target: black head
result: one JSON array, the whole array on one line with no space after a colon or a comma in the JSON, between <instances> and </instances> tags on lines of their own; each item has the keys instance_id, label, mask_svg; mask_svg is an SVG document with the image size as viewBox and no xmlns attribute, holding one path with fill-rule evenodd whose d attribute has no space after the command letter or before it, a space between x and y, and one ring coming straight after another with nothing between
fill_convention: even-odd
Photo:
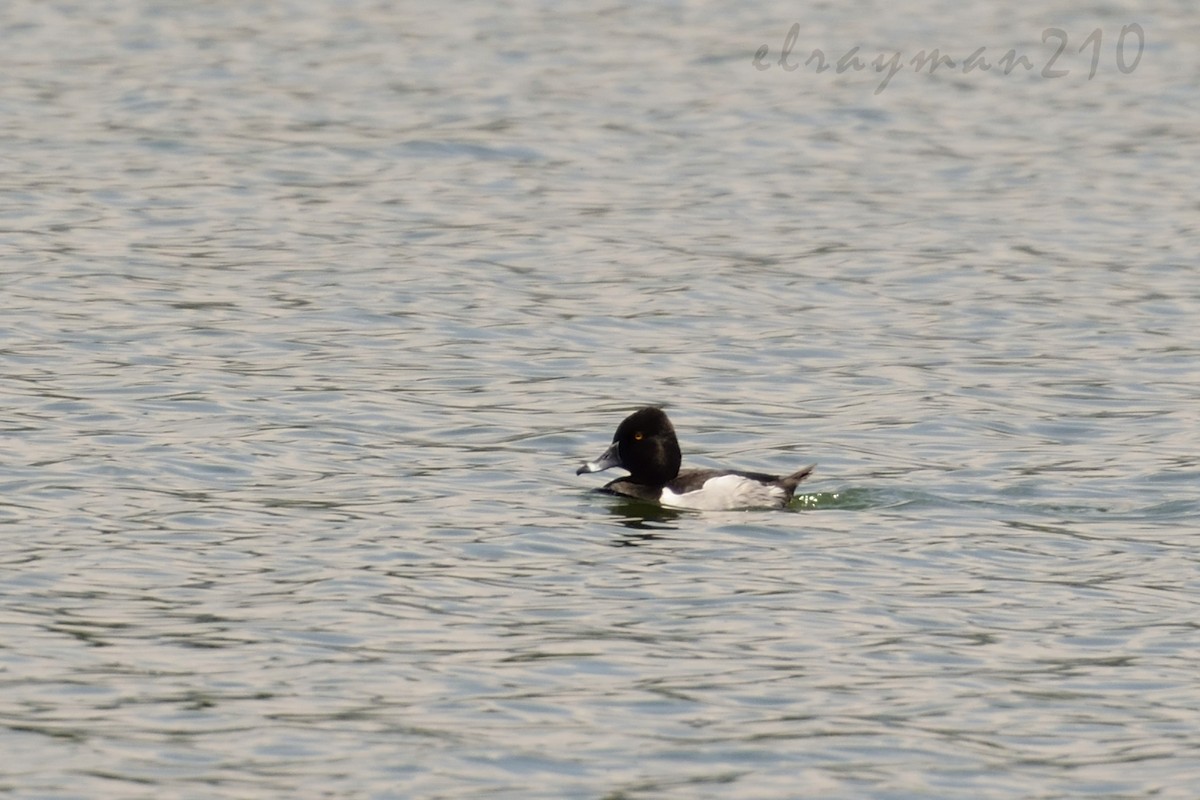
<instances>
[{"instance_id":1,"label":"black head","mask_svg":"<svg viewBox=\"0 0 1200 800\"><path fill-rule=\"evenodd\" d=\"M614 466L622 467L630 472L630 480L640 484L658 486L664 485L678 475L681 462L681 454L673 427L663 410L647 406L635 412L622 421L613 437L612 444L601 458L582 467L579 472L597 471Z\"/></svg>"}]
</instances>

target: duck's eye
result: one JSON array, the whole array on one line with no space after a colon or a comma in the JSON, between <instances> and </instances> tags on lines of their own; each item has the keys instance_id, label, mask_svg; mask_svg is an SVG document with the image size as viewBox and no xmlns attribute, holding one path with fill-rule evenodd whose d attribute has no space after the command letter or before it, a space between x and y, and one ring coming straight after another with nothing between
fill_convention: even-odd
<instances>
[{"instance_id":1,"label":"duck's eye","mask_svg":"<svg viewBox=\"0 0 1200 800\"><path fill-rule=\"evenodd\" d=\"M639 432L635 432L634 437L633 437L635 441L640 441L644 438L644 434L642 432L638 431Z\"/></svg>"}]
</instances>

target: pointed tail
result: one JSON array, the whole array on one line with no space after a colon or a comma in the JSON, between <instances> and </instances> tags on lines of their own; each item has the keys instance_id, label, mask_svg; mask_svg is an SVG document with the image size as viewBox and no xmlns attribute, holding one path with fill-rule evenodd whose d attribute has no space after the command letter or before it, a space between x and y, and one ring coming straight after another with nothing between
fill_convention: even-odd
<instances>
[{"instance_id":1,"label":"pointed tail","mask_svg":"<svg viewBox=\"0 0 1200 800\"><path fill-rule=\"evenodd\" d=\"M783 488L791 495L795 490L799 483L806 479L814 470L817 465L813 464L778 480L776 484Z\"/></svg>"}]
</instances>

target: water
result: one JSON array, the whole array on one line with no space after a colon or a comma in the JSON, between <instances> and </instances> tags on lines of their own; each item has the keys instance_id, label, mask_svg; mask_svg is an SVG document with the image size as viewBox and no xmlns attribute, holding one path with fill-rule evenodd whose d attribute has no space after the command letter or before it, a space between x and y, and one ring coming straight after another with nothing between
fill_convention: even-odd
<instances>
[{"instance_id":1,"label":"water","mask_svg":"<svg viewBox=\"0 0 1200 800\"><path fill-rule=\"evenodd\" d=\"M1195 680L1200 399L1197 19L1186 4L1154 1L1133 12L1058 2L1045 11L916 0L873 10L655 3L626 7L294 3L275 8L114 2L5 5L0 228L4 291L0 481L0 793L21 798L320 797L405 798L1190 797L1200 781L1200 691ZM679 513L629 505L589 491L607 476L574 476L633 406L666 404L690 464L785 472L815 461L819 470L787 512ZM838 58L857 45L862 53L1028 54L1035 70L901 69L881 92L879 72L803 67L814 48ZM1117 68L1117 37L1136 22L1147 44L1131 73ZM1053 79L1041 73L1057 44L1048 27L1069 36ZM791 23L802 23L788 71L777 63ZM1102 47L1093 79L1087 40L1098 28Z\"/></svg>"}]
</instances>

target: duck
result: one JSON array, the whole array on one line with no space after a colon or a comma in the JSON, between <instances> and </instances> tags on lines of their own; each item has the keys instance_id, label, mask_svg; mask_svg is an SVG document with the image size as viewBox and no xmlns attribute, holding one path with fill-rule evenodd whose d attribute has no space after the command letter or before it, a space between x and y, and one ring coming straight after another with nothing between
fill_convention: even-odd
<instances>
[{"instance_id":1,"label":"duck","mask_svg":"<svg viewBox=\"0 0 1200 800\"><path fill-rule=\"evenodd\" d=\"M673 425L663 410L656 407L644 407L627 416L617 428L610 445L596 460L586 462L576 470L577 475L599 472L619 466L631 474L609 482L600 490L611 494L657 503L664 507L705 511L784 508L793 499L797 486L812 473L816 465L810 465L786 476L722 469L681 469L681 452Z\"/></svg>"}]
</instances>

